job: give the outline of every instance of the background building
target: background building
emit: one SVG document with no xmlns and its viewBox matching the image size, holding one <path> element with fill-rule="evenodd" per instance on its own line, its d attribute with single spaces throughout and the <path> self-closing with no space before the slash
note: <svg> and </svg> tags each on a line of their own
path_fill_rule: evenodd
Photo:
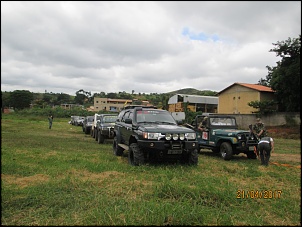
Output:
<svg viewBox="0 0 302 227">
<path fill-rule="evenodd" d="M 124 99 L 120 99 L 102 98 L 96 98 L 95 96 L 94 101 L 94 111 L 98 112 L 99 111 L 107 111 L 118 112 L 122 110 L 124 106 L 128 104 L 132 104 L 132 100 Z"/>
<path fill-rule="evenodd" d="M 120 99 L 102 98 L 96 98 L 95 96 L 94 101 L 94 108 L 93 108 L 95 112 L 102 111 L 106 111 L 119 112 L 127 105 L 138 105 L 151 106 L 153 105 L 148 102 L 150 101 L 143 100 L 143 101 L 135 99 L 131 100 L 127 99 Z"/>
<path fill-rule="evenodd" d="M 255 84 L 239 83 L 235 83 L 224 89 L 218 93 L 219 100 L 218 109 L 218 114 L 251 114 L 257 110 L 252 107 L 248 106 L 248 103 L 252 101 L 260 101 L 273 100 L 275 99 L 274 92 L 271 88 L 261 85 Z"/>
<path fill-rule="evenodd" d="M 193 95 L 181 94 L 177 94 L 173 96 L 168 100 L 169 110 L 169 112 L 185 112 L 185 105 L 187 105 L 187 109 L 193 112 L 197 112 L 201 111 L 204 113 L 217 113 L 218 101 L 218 97 L 212 96 L 205 96 Z"/>
</svg>

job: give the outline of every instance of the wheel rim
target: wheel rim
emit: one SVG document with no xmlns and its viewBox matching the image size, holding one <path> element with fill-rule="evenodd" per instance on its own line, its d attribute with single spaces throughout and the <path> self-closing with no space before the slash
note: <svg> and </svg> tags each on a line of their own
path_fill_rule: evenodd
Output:
<svg viewBox="0 0 302 227">
<path fill-rule="evenodd" d="M 221 152 L 221 155 L 224 159 L 226 157 L 226 153 L 223 149 Z"/>
</svg>

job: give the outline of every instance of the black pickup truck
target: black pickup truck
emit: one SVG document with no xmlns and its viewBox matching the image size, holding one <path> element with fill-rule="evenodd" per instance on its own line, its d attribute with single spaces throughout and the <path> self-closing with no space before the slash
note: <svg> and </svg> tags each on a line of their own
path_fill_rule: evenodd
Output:
<svg viewBox="0 0 302 227">
<path fill-rule="evenodd" d="M 178 160 L 182 163 L 193 165 L 198 165 L 198 156 L 196 134 L 193 130 L 179 125 L 168 111 L 145 106 L 140 107 L 135 107 L 122 110 L 119 114 L 114 127 L 114 134 L 113 151 L 115 155 L 122 156 L 124 151 L 128 149 L 128 158 L 129 164 L 136 166 L 141 165 L 147 162 L 160 162 L 169 159 Z"/>
</svg>

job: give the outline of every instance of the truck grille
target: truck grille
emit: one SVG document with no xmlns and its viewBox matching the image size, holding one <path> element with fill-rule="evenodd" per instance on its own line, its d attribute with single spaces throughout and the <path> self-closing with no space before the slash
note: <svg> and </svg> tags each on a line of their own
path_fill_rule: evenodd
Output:
<svg viewBox="0 0 302 227">
<path fill-rule="evenodd" d="M 176 149 L 181 149 L 181 144 L 172 144 L 171 147 L 173 150 Z"/>
</svg>

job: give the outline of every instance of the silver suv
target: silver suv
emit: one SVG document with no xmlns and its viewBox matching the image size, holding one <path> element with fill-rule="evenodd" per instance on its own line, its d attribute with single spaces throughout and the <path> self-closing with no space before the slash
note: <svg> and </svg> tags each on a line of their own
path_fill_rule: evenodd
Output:
<svg viewBox="0 0 302 227">
<path fill-rule="evenodd" d="M 94 118 L 94 116 L 86 116 L 84 119 L 82 126 L 82 129 L 85 134 L 90 134 L 91 129 L 93 124 Z"/>
</svg>

